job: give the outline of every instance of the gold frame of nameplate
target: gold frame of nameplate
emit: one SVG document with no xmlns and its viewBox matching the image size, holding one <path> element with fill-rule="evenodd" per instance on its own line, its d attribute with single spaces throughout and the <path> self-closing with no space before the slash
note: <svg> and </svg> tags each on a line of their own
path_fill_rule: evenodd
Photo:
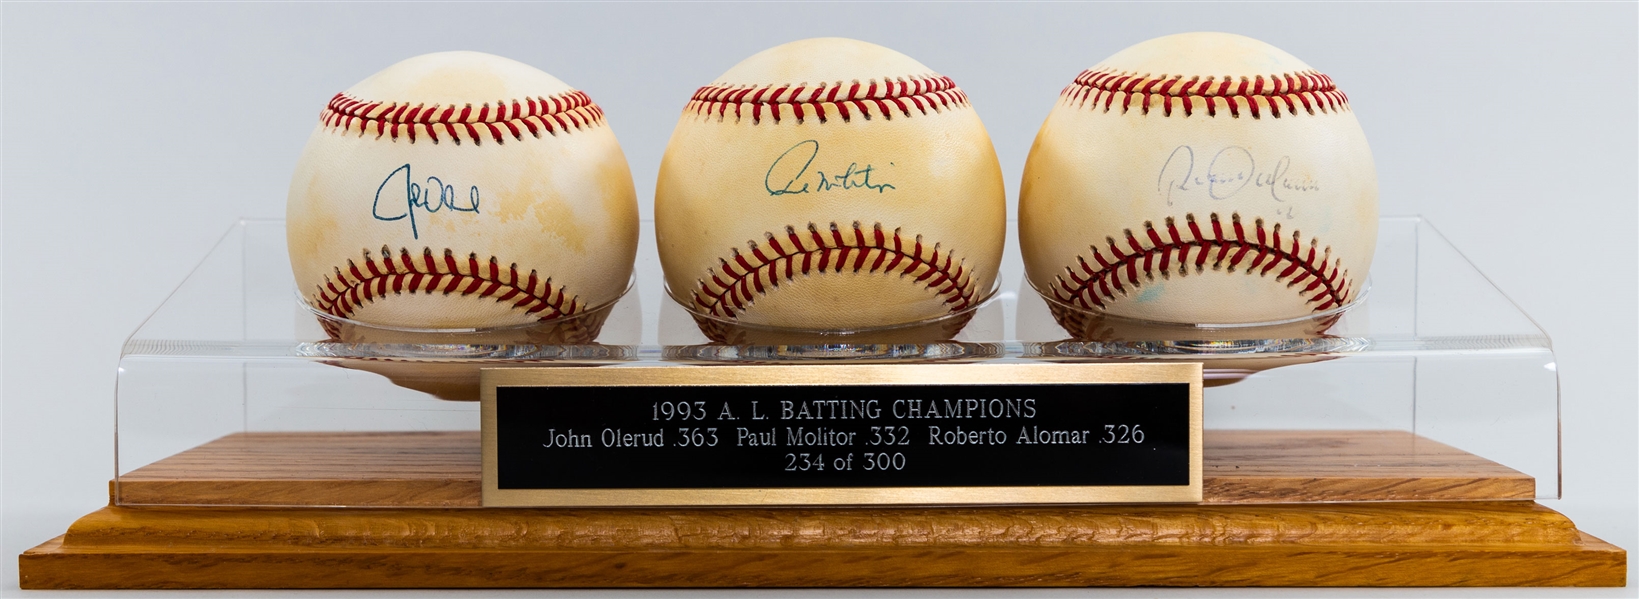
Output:
<svg viewBox="0 0 1639 599">
<path fill-rule="evenodd" d="M 595 367 L 502 368 L 481 370 L 481 408 L 483 455 L 482 506 L 491 507 L 863 505 L 961 505 L 1198 502 L 1202 500 L 1202 365 L 1198 363 L 1144 363 L 1140 364 L 985 364 L 690 366 L 686 367 Z M 1189 426 L 1189 484 L 1185 486 L 1065 486 L 716 488 L 702 489 L 498 489 L 498 478 L 495 400 L 497 387 L 562 386 L 682 386 L 735 385 L 756 386 L 863 385 L 1079 384 L 1188 383 L 1190 387 Z"/>
</svg>

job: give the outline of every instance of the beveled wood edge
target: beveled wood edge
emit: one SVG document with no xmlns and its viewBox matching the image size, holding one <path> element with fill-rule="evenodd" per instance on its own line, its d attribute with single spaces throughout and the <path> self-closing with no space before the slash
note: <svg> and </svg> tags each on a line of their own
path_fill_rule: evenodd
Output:
<svg viewBox="0 0 1639 599">
<path fill-rule="evenodd" d="M 1513 500 L 1529 501 L 1537 498 L 1534 478 L 1514 478 L 1421 477 L 1415 479 L 1368 476 L 1330 476 L 1324 482 L 1313 478 L 1272 476 L 1220 477 L 1209 474 L 1205 478 L 1202 503 L 1223 505 L 1238 504 L 1270 504 L 1336 502 L 1508 501 Z M 1459 488 L 1488 488 L 1482 497 L 1442 493 L 1435 491 Z M 1359 489 L 1360 484 L 1367 481 L 1379 490 L 1364 492 Z M 1326 484 L 1335 480 L 1335 485 Z"/>
<path fill-rule="evenodd" d="M 321 543 L 332 530 L 311 519 L 313 509 L 274 510 L 190 509 L 225 516 L 215 524 L 244 525 L 289 517 L 314 543 L 281 543 L 265 537 L 267 530 L 253 525 L 236 530 L 246 541 L 236 546 L 218 543 L 176 544 L 177 538 L 142 534 L 153 521 L 127 522 L 126 542 L 79 544 L 68 542 L 74 533 L 48 541 L 19 555 L 19 584 L 24 588 L 362 588 L 483 587 L 1101 586 L 1625 586 L 1626 551 L 1572 527 L 1570 536 L 1554 542 L 1503 540 L 1484 542 L 1398 542 L 1382 533 L 1403 525 L 1373 526 L 1357 523 L 1339 530 L 1353 531 L 1353 537 L 1320 544 L 1304 542 L 1225 543 L 1217 537 L 1200 542 L 1084 542 L 1071 546 L 1010 542 L 991 545 L 905 545 L 896 543 L 814 547 L 682 545 L 642 549 L 602 546 L 443 547 Z M 1225 509 L 1210 520 L 1231 528 L 1262 520 L 1276 527 L 1301 524 L 1259 505 Z M 402 510 L 348 510 L 364 518 L 376 535 L 415 531 L 381 515 Z M 1569 526 L 1563 515 L 1531 502 L 1505 502 L 1487 507 L 1532 514 Z M 106 508 L 86 517 L 108 512 L 180 512 L 174 509 Z M 1472 523 L 1481 529 L 1510 526 L 1481 514 Z M 1368 504 L 1357 508 L 1388 515 L 1387 506 Z M 424 530 L 448 538 L 452 530 Z M 471 516 L 489 511 L 455 510 Z"/>
<path fill-rule="evenodd" d="M 1118 544 L 1280 544 L 1325 545 L 1358 540 L 1365 530 L 1377 541 L 1432 545 L 1565 544 L 1576 539 L 1576 526 L 1562 514 L 1533 502 L 1357 503 L 1236 506 L 1167 505 L 1163 504 L 1043 507 L 669 508 L 369 508 L 105 507 L 78 519 L 66 533 L 69 546 L 163 543 L 169 546 L 206 545 L 394 545 L 455 548 L 603 548 L 637 550 L 774 547 L 797 548 L 923 547 L 1067 547 Z"/>
<path fill-rule="evenodd" d="M 110 480 L 110 503 L 130 507 L 152 507 L 197 505 L 259 507 L 284 507 L 479 508 L 479 482 L 476 478 L 444 480 L 412 479 L 388 479 L 353 481 L 284 479 L 275 481 L 232 479 L 209 481 L 129 481 L 117 495 Z M 1400 478 L 1352 477 L 1337 483 L 1341 487 L 1333 493 L 1311 478 L 1292 477 L 1226 478 L 1206 476 L 1201 505 L 1279 505 L 1319 503 L 1535 500 L 1535 486 L 1531 480 L 1450 478 L 1424 477 L 1410 483 Z M 1442 493 L 1436 490 L 1485 487 L 1483 498 L 1473 499 Z M 174 488 L 191 497 L 187 503 L 177 503 Z M 1382 490 L 1363 493 L 1356 487 L 1362 483 Z M 262 503 L 246 505 L 244 498 L 248 496 L 262 497 Z M 1073 501 L 1068 504 L 1101 505 L 1094 503 Z"/>
<path fill-rule="evenodd" d="M 471 474 L 390 478 L 202 478 L 198 479 L 152 476 L 144 466 L 110 482 L 110 502 L 122 505 L 247 505 L 246 497 L 260 498 L 252 505 L 275 506 L 475 507 L 480 504 L 479 464 L 474 460 Z M 1382 501 L 1470 501 L 1535 499 L 1535 479 L 1487 460 L 1496 472 L 1474 472 L 1460 477 L 1327 474 L 1312 476 L 1252 474 L 1216 463 L 1204 470 L 1202 501 L 1211 504 Z M 1280 436 L 1343 436 L 1368 438 L 1412 435 L 1403 431 L 1265 431 L 1204 431 L 1203 441 L 1212 434 L 1238 436 L 1269 434 Z M 250 439 L 266 436 L 321 440 L 336 433 L 321 432 L 299 433 L 233 433 L 199 447 L 222 443 L 243 445 Z M 440 437 L 471 437 L 475 451 L 480 443 L 479 431 L 440 431 L 428 433 Z M 1484 460 L 1435 441 L 1418 438 L 1420 446 Z M 387 432 L 346 433 L 347 438 L 396 437 L 421 433 Z M 188 496 L 188 501 L 177 501 L 177 496 Z M 1267 464 L 1253 471 L 1267 470 Z"/>
</svg>

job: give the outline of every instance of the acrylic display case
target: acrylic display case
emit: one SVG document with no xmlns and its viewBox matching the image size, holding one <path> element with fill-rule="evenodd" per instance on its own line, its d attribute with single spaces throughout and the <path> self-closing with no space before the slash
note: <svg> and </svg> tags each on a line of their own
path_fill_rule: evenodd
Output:
<svg viewBox="0 0 1639 599">
<path fill-rule="evenodd" d="M 951 340 L 927 342 L 880 341 L 843 336 L 769 345 L 714 345 L 680 306 L 666 297 L 654 248 L 641 247 L 633 289 L 610 310 L 594 342 L 566 345 L 486 341 L 456 334 L 344 342 L 330 339 L 316 316 L 302 306 L 289 273 L 282 222 L 244 221 L 233 226 L 203 262 L 125 345 L 118 378 L 118 469 L 114 499 L 118 505 L 209 504 L 269 505 L 312 504 L 270 487 L 259 493 L 223 492 L 221 485 L 199 485 L 199 494 L 184 493 L 174 468 L 154 463 L 234 434 L 465 432 L 475 438 L 479 417 L 476 399 L 477 368 L 601 364 L 607 367 L 739 363 L 963 361 L 975 366 L 1018 361 L 1186 360 L 1206 362 L 1205 428 L 1209 431 L 1207 477 L 1217 465 L 1212 439 L 1303 438 L 1318 451 L 1352 451 L 1338 444 L 1401 443 L 1404 451 L 1356 460 L 1326 476 L 1365 479 L 1443 464 L 1451 455 L 1477 457 L 1468 481 L 1443 481 L 1444 492 L 1383 489 L 1360 495 L 1268 492 L 1235 501 L 1494 499 L 1558 498 L 1560 492 L 1557 376 L 1550 339 L 1428 223 L 1414 218 L 1384 218 L 1368 292 L 1321 335 L 1255 328 L 1194 329 L 1117 323 L 1073 338 L 1026 283 L 1014 243 L 1003 262 L 1001 290 Z M 332 505 L 394 505 L 388 498 L 338 496 L 320 500 Z M 292 462 L 245 454 L 251 476 L 259 463 L 272 470 Z M 402 505 L 465 505 L 411 500 Z M 348 464 L 364 470 L 384 461 Z"/>
<path fill-rule="evenodd" d="M 850 334 L 802 334 L 705 326 L 666 295 L 648 222 L 631 290 L 609 309 L 550 330 L 389 331 L 317 316 L 299 300 L 286 257 L 284 226 L 278 221 L 240 221 L 123 347 L 117 387 L 117 464 L 109 505 L 21 557 L 24 588 L 250 588 L 842 586 L 1604 586 L 1625 584 L 1626 554 L 1533 500 L 1561 495 L 1557 375 L 1549 337 L 1426 221 L 1405 217 L 1383 219 L 1368 290 L 1349 309 L 1295 322 L 1253 327 L 1181 327 L 1103 318 L 1052 306 L 1026 284 L 1015 240 L 1004 257 L 999 291 L 953 326 L 950 321 Z M 705 365 L 953 363 L 972 370 L 1010 363 L 1199 361 L 1203 368 L 1200 503 L 1007 505 L 879 505 L 507 508 L 483 506 L 479 372 L 487 368 L 694 368 Z"/>
</svg>

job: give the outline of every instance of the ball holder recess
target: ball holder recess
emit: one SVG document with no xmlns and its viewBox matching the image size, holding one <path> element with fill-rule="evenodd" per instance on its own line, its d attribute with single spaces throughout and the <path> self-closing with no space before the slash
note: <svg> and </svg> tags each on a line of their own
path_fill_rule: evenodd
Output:
<svg viewBox="0 0 1639 599">
<path fill-rule="evenodd" d="M 662 298 L 656 252 L 640 247 L 636 291 L 612 308 L 596 342 L 568 354 L 540 346 L 443 340 L 399 361 L 386 359 L 403 341 L 329 340 L 317 321 L 293 305 L 281 223 L 248 222 L 238 225 L 124 347 L 118 391 L 118 469 L 109 504 L 19 558 L 22 588 L 795 587 L 834 586 L 1612 586 L 1625 584 L 1626 552 L 1585 533 L 1534 499 L 1558 496 L 1556 378 L 1549 341 L 1427 224 L 1415 219 L 1385 219 L 1369 297 L 1326 326 L 1324 352 L 1301 354 L 1262 340 L 1296 333 L 1255 329 L 1195 331 L 1098 321 L 1068 339 L 1059 314 L 1026 287 L 1018 261 L 1003 264 L 1006 300 L 988 303 L 951 342 L 997 348 L 956 365 L 843 343 L 678 352 L 712 346 L 687 313 L 670 304 L 638 305 L 640 298 Z M 398 381 L 419 362 L 453 382 L 434 397 Z"/>
</svg>

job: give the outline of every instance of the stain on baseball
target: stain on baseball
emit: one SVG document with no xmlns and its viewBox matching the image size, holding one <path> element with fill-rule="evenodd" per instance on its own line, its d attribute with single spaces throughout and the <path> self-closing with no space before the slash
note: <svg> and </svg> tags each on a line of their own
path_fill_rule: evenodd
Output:
<svg viewBox="0 0 1639 599">
<path fill-rule="evenodd" d="M 1189 33 L 1151 39 L 1121 51 L 1083 73 L 1066 88 L 1040 130 L 1026 164 L 1020 199 L 1020 241 L 1029 281 L 1045 298 L 1078 309 L 1159 322 L 1218 324 L 1269 322 L 1298 318 L 1347 305 L 1360 294 L 1372 260 L 1377 230 L 1377 182 L 1369 146 L 1346 98 L 1330 78 L 1275 47 L 1247 37 L 1221 33 Z"/>
<path fill-rule="evenodd" d="M 447 52 L 417 56 L 391 66 L 337 95 L 323 111 L 293 175 L 287 207 L 290 258 L 298 287 L 310 306 L 325 314 L 378 326 L 429 329 L 504 327 L 572 317 L 616 300 L 626 289 L 635 258 L 638 224 L 635 192 L 625 158 L 599 107 L 588 96 L 540 70 L 506 58 L 474 52 Z"/>
<path fill-rule="evenodd" d="M 696 313 L 747 324 L 815 330 L 853 330 L 910 323 L 960 312 L 983 300 L 993 287 L 1005 237 L 1005 193 L 995 152 L 986 131 L 962 91 L 951 80 L 908 57 L 881 46 L 848 39 L 826 38 L 791 42 L 749 57 L 694 94 L 682 115 L 665 152 L 656 189 L 656 224 L 659 252 L 671 296 Z"/>
</svg>

